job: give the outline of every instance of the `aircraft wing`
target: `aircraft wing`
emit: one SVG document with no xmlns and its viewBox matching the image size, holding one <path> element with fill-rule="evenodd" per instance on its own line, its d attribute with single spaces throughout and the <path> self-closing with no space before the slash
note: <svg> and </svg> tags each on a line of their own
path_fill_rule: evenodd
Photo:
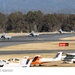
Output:
<svg viewBox="0 0 75 75">
<path fill-rule="evenodd" d="M 53 58 L 42 58 L 38 61 L 41 62 L 48 62 L 53 61 Z"/>
<path fill-rule="evenodd" d="M 12 38 L 12 36 L 5 36 L 5 38 Z"/>
</svg>

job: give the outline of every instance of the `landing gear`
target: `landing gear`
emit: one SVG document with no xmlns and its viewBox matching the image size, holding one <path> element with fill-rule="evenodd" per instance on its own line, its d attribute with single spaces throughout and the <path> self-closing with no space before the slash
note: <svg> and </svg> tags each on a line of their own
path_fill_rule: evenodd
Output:
<svg viewBox="0 0 75 75">
<path fill-rule="evenodd" d="M 8 38 L 7 38 L 8 40 L 10 39 Z"/>
<path fill-rule="evenodd" d="M 0 67 L 3 67 L 5 65 L 0 65 Z"/>
<path fill-rule="evenodd" d="M 39 66 L 42 66 L 40 63 Z"/>
</svg>

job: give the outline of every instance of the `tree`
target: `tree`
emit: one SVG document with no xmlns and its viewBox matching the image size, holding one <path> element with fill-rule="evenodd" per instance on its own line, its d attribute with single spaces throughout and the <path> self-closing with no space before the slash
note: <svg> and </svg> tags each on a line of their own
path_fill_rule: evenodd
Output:
<svg viewBox="0 0 75 75">
<path fill-rule="evenodd" d="M 38 26 L 40 23 L 43 17 L 43 13 L 40 11 L 33 11 L 35 12 L 29 11 L 26 16 L 26 21 L 28 22 L 30 27 L 30 31 L 35 30 L 33 31 L 38 31 Z"/>
<path fill-rule="evenodd" d="M 6 18 L 4 14 L 0 13 L 0 32 L 5 32 L 6 22 Z"/>
</svg>

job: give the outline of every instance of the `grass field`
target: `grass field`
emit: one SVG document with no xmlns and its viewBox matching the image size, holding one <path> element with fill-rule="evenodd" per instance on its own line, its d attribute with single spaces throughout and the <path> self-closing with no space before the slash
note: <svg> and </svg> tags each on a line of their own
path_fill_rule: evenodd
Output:
<svg viewBox="0 0 75 75">
<path fill-rule="evenodd" d="M 22 33 L 6 33 L 6 35 L 11 36 L 24 36 L 22 35 L 26 36 L 24 35 L 28 34 L 30 33 L 24 33 L 20 32 Z M 55 32 L 41 32 L 38 34 L 53 34 L 57 32 Z M 2 34 L 1 32 L 0 35 Z"/>
<path fill-rule="evenodd" d="M 6 60 L 10 58 L 20 58 L 21 59 L 25 57 L 26 56 L 28 56 L 32 58 L 36 55 L 41 55 L 41 57 L 51 57 L 49 58 L 53 57 L 52 58 L 56 55 L 56 53 L 50 54 L 52 53 L 46 53 L 40 54 L 42 53 L 38 54 L 37 53 L 35 54 L 17 54 L 5 55 L 0 55 L 0 59 L 5 59 Z"/>
<path fill-rule="evenodd" d="M 16 45 L 4 47 L 0 48 L 0 50 L 75 50 L 75 41 L 63 41 L 63 43 L 66 42 L 64 43 L 69 43 L 69 46 L 59 46 L 59 42 L 60 43 L 62 42 L 60 41 L 56 42 L 47 42 L 37 43 L 23 44 Z"/>
<path fill-rule="evenodd" d="M 71 37 L 63 38 L 60 38 L 60 40 L 75 40 L 75 36 Z"/>
<path fill-rule="evenodd" d="M 24 33 L 6 33 L 6 35 L 11 36 L 22 36 L 26 34 Z M 0 35 L 2 34 L 1 32 Z"/>
</svg>

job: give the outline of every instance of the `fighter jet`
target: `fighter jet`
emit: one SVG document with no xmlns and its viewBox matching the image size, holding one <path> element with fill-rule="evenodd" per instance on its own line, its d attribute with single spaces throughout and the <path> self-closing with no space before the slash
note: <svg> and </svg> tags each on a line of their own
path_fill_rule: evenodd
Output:
<svg viewBox="0 0 75 75">
<path fill-rule="evenodd" d="M 70 33 L 74 33 L 74 30 L 67 32 L 69 31 L 64 31 L 61 29 L 60 28 L 58 32 L 60 33 L 58 34 L 65 34 Z"/>
<path fill-rule="evenodd" d="M 0 36 L 0 38 L 6 40 L 4 39 L 8 39 L 8 40 L 12 38 L 12 36 L 9 36 L 4 33 Z"/>
<path fill-rule="evenodd" d="M 27 36 L 31 36 L 36 37 L 34 36 L 39 36 L 39 34 L 34 32 L 33 30 L 32 32 L 27 35 Z"/>
</svg>

